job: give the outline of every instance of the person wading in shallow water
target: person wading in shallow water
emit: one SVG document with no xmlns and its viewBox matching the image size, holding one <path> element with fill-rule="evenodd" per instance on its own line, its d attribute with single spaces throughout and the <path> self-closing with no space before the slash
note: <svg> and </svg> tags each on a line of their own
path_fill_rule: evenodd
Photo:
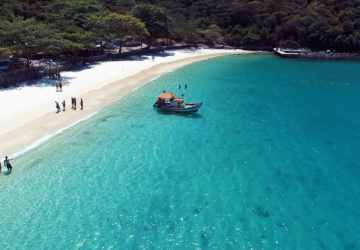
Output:
<svg viewBox="0 0 360 250">
<path fill-rule="evenodd" d="M 12 172 L 12 168 L 13 168 L 10 162 L 10 158 L 9 160 L 8 156 L 6 156 L 4 161 L 4 165 L 8 170 L 8 172 Z"/>
</svg>

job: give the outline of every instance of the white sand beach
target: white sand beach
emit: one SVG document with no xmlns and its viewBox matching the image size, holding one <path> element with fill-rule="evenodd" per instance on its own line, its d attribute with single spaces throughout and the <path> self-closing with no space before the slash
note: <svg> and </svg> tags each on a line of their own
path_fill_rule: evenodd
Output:
<svg viewBox="0 0 360 250">
<path fill-rule="evenodd" d="M 15 156 L 29 147 L 36 145 L 60 131 L 86 118 L 152 79 L 162 74 L 194 62 L 228 54 L 244 54 L 252 52 L 240 50 L 224 50 L 201 49 L 197 50 L 189 50 L 169 51 L 163 56 L 157 56 L 153 59 L 150 55 L 139 58 L 132 58 L 132 60 L 110 61 L 93 64 L 82 70 L 64 72 L 60 73 L 65 81 L 62 92 L 56 92 L 55 82 L 47 79 L 41 80 L 35 85 L 0 91 L 0 105 L 1 109 L 0 120 L 0 156 L 9 155 Z M 66 100 L 68 110 L 70 110 L 70 100 L 71 96 L 84 99 L 85 109 L 80 112 L 67 112 L 55 113 L 55 101 L 61 102 Z"/>
</svg>

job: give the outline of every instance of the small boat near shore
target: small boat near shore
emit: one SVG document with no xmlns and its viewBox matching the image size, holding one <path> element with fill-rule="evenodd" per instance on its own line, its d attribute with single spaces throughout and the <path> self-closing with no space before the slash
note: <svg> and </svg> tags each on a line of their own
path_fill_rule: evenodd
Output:
<svg viewBox="0 0 360 250">
<path fill-rule="evenodd" d="M 355 53 L 335 52 L 330 50 L 324 51 L 312 51 L 308 49 L 290 49 L 278 48 L 274 48 L 273 50 L 275 55 L 276 55 L 283 58 L 295 58 L 310 59 L 331 60 L 360 60 L 360 55 L 359 53 Z"/>
<path fill-rule="evenodd" d="M 185 103 L 184 99 L 182 98 L 178 98 L 172 93 L 168 92 L 164 92 L 159 95 L 159 96 L 153 106 L 155 108 L 159 111 L 173 113 L 180 113 L 185 114 L 194 113 L 198 111 L 201 107 L 202 106 L 202 102 L 192 103 Z"/>
</svg>

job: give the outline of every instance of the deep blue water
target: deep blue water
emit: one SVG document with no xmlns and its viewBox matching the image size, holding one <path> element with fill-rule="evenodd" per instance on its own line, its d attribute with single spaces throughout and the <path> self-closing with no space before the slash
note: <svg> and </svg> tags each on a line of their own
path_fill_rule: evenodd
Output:
<svg viewBox="0 0 360 250">
<path fill-rule="evenodd" d="M 230 56 L 191 65 L 159 78 L 88 120 L 54 138 L 14 162 L 14 173 L 10 176 L 0 176 L 0 249 L 232 249 L 349 250 L 360 249 L 360 161 L 360 64 L 352 62 L 334 62 L 286 60 L 266 55 Z M 204 105 L 199 114 L 192 116 L 163 115 L 153 110 L 152 105 L 157 95 L 164 89 L 175 91 L 178 83 L 187 83 L 189 87 L 186 96 L 189 101 L 203 100 Z"/>
</svg>

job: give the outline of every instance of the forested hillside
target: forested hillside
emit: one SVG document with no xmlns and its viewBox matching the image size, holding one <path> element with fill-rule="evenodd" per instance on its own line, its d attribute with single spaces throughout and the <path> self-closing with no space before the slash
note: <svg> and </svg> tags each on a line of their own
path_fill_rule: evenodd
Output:
<svg viewBox="0 0 360 250">
<path fill-rule="evenodd" d="M 168 38 L 174 41 L 193 43 L 201 43 L 210 45 L 225 44 L 233 46 L 249 48 L 282 46 L 289 47 L 308 47 L 314 49 L 332 49 L 340 51 L 355 51 L 360 49 L 360 1 L 346 0 L 339 1 L 335 0 L 266 0 L 262 1 L 240 0 L 217 1 L 213 0 L 75 0 L 0 0 L 0 54 L 4 56 L 11 54 L 27 56 L 39 53 L 54 55 L 75 55 L 80 52 L 95 48 L 100 43 L 111 43 L 115 41 L 140 40 L 150 44 L 158 38 Z"/>
</svg>

